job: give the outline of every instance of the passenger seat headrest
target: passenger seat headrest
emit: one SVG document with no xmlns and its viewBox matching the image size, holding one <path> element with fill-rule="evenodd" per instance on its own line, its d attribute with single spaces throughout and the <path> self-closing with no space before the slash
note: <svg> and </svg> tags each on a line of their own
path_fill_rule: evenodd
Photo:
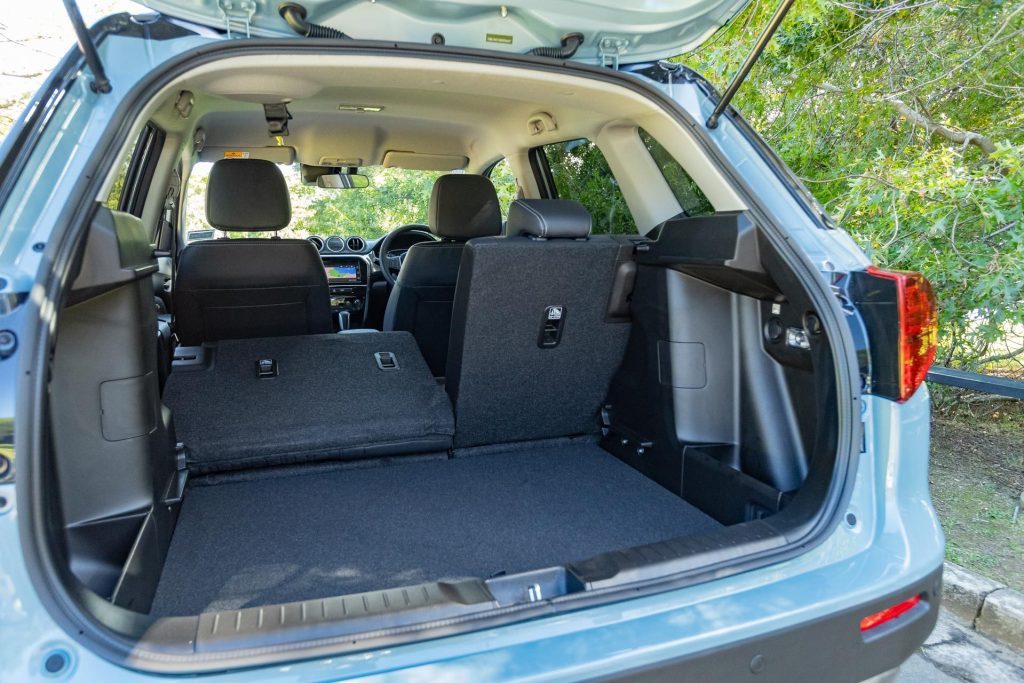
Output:
<svg viewBox="0 0 1024 683">
<path fill-rule="evenodd" d="M 464 241 L 475 237 L 496 236 L 501 233 L 502 221 L 497 194 L 491 181 L 483 176 L 468 174 L 448 174 L 440 177 L 434 182 L 429 205 L 429 227 L 432 233 L 443 238 Z"/>
<path fill-rule="evenodd" d="M 208 179 L 206 202 L 207 220 L 212 227 L 227 231 L 267 231 L 278 230 L 287 226 L 291 219 L 291 208 L 288 188 L 281 170 L 272 162 L 259 159 L 223 159 L 214 163 Z"/>
<path fill-rule="evenodd" d="M 506 230 L 507 235 L 511 236 L 523 234 L 543 238 L 586 238 L 591 232 L 591 216 L 585 207 L 577 201 L 561 199 L 518 199 L 512 203 L 509 211 Z"/>
</svg>

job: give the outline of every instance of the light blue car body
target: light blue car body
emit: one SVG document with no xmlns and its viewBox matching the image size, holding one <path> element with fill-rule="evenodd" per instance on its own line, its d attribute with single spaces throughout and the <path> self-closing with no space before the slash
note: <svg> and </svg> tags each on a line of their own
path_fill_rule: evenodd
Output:
<svg viewBox="0 0 1024 683">
<path fill-rule="evenodd" d="M 865 395 L 861 404 L 865 438 L 841 520 L 825 540 L 805 552 L 782 562 L 688 587 L 468 633 L 380 649 L 208 676 L 219 681 L 265 680 L 312 681 L 365 677 L 370 680 L 570 680 L 613 675 L 713 649 L 821 618 L 894 592 L 933 573 L 942 564 L 944 539 L 930 500 L 927 475 L 930 413 L 927 390 L 923 386 L 905 404 Z M 0 215 L 0 292 L 43 296 L 36 282 L 43 256 L 32 245 L 47 244 L 104 130 L 116 119 L 118 106 L 132 87 L 167 59 L 225 38 L 210 36 L 192 36 L 156 41 L 111 36 L 99 48 L 114 90 L 106 95 L 91 91 L 85 73 L 72 83 L 44 130 Z M 108 682 L 148 678 L 146 673 L 125 668 L 95 655 L 62 630 L 42 602 L 23 559 L 19 528 L 18 491 L 14 482 L 0 486 L 0 681 L 54 680 L 45 670 L 46 657 L 61 650 L 70 660 L 59 679 Z M 708 136 L 741 177 L 762 196 L 766 208 L 788 228 L 790 238 L 824 273 L 862 269 L 868 260 L 843 231 L 822 229 L 753 147 L 748 136 L 727 118 Z M 695 121 L 704 121 L 714 105 L 694 83 L 685 80 L 668 85 L 649 82 L 674 98 Z M 13 417 L 20 350 L 0 364 L 0 418 Z M 0 329 L 22 328 L 25 305 L 0 315 Z"/>
</svg>

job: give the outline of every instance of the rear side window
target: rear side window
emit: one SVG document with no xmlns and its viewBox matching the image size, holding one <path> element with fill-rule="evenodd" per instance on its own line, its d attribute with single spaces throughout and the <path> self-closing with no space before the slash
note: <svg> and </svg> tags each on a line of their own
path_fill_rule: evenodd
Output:
<svg viewBox="0 0 1024 683">
<path fill-rule="evenodd" d="M 141 218 L 146 198 L 165 137 L 164 132 L 152 124 L 147 124 L 126 157 L 122 161 L 110 192 L 104 203 L 110 209 L 129 213 Z"/>
<path fill-rule="evenodd" d="M 697 216 L 714 214 L 715 210 L 704 194 L 692 179 L 675 159 L 645 130 L 639 129 L 640 138 L 660 170 L 664 178 L 684 212 L 688 216 Z"/>
<path fill-rule="evenodd" d="M 594 234 L 637 234 L 637 228 L 617 181 L 613 175 L 604 156 L 595 143 L 584 138 L 546 145 L 541 148 L 550 169 L 558 197 L 578 201 L 586 207 L 592 216 Z"/>
<path fill-rule="evenodd" d="M 104 203 L 106 207 L 114 211 L 119 210 L 122 195 L 124 191 L 125 181 L 127 177 L 129 166 L 133 157 L 135 147 L 133 146 L 132 150 L 123 160 L 119 168 L 118 173 L 115 179 L 108 196 Z"/>
<path fill-rule="evenodd" d="M 491 167 L 488 176 L 494 186 L 497 193 L 502 216 L 507 217 L 510 203 L 518 198 L 518 188 L 517 181 L 507 158 L 503 158 Z"/>
</svg>

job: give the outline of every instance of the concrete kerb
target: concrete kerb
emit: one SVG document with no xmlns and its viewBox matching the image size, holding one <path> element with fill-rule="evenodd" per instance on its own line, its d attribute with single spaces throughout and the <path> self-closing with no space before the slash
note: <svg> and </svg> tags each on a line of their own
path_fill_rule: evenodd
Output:
<svg viewBox="0 0 1024 683">
<path fill-rule="evenodd" d="M 943 607 L 973 629 L 1017 651 L 1024 652 L 1024 593 L 1016 590 L 952 563 L 946 561 L 944 569 Z"/>
</svg>

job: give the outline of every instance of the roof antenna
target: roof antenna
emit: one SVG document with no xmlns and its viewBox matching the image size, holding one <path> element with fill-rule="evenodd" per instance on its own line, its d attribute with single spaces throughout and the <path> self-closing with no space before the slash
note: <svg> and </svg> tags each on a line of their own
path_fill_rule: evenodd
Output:
<svg viewBox="0 0 1024 683">
<path fill-rule="evenodd" d="M 776 31 L 782 22 L 795 0 L 783 0 L 754 45 L 750 53 L 729 85 L 706 122 L 707 127 L 713 129 L 717 127 L 720 116 L 724 112 Z"/>
<path fill-rule="evenodd" d="M 112 86 L 106 75 L 95 45 L 85 24 L 75 0 L 62 0 L 75 31 L 78 45 L 86 63 L 94 75 L 89 87 L 95 92 L 103 94 L 111 92 Z"/>
</svg>

